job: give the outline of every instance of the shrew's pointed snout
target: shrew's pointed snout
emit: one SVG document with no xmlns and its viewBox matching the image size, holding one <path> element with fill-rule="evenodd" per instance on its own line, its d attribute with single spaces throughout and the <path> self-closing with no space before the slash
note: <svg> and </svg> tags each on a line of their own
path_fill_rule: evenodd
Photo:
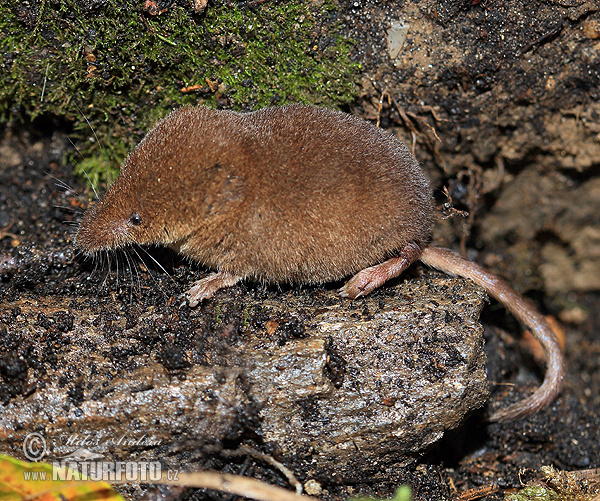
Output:
<svg viewBox="0 0 600 501">
<path fill-rule="evenodd" d="M 112 250 L 126 245 L 132 241 L 131 232 L 131 223 L 130 218 L 111 218 L 100 206 L 96 205 L 86 211 L 75 236 L 74 245 L 86 255 L 90 255 L 103 250 Z"/>
</svg>

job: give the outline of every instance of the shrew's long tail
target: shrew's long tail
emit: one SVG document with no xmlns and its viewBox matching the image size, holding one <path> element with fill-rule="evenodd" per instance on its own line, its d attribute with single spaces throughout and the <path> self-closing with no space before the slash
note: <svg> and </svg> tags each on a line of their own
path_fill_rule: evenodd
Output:
<svg viewBox="0 0 600 501">
<path fill-rule="evenodd" d="M 541 344 L 544 350 L 546 358 L 546 374 L 542 385 L 530 396 L 502 410 L 497 411 L 490 417 L 490 421 L 509 421 L 522 418 L 537 411 L 552 401 L 560 391 L 565 371 L 565 360 L 555 335 L 548 323 L 530 302 L 526 300 L 511 288 L 506 282 L 475 263 L 466 260 L 456 253 L 448 249 L 430 246 L 424 249 L 420 257 L 421 261 L 427 265 L 448 273 L 470 279 L 478 285 L 482 287 L 493 297 L 501 303 L 524 325 L 531 329 L 534 336 Z"/>
</svg>

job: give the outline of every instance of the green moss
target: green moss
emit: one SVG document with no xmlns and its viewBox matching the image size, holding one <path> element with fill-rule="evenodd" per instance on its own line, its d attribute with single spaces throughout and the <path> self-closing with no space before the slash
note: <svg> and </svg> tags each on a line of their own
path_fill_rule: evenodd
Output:
<svg viewBox="0 0 600 501">
<path fill-rule="evenodd" d="M 216 327 L 220 326 L 223 322 L 224 313 L 223 308 L 225 303 L 221 300 L 217 303 L 217 304 L 214 315 L 214 323 Z"/>
<path fill-rule="evenodd" d="M 242 316 L 241 325 L 244 329 L 247 329 L 250 325 L 250 320 L 252 316 L 253 311 L 253 307 L 251 304 L 247 304 L 244 308 L 242 312 Z"/>
<path fill-rule="evenodd" d="M 44 0 L 38 3 L 13 1 L 0 5 L 0 119 L 5 122 L 12 117 L 34 117 L 50 113 L 73 122 L 73 137 L 85 161 L 79 165 L 79 171 L 85 170 L 96 180 L 104 178 L 106 170 L 117 168 L 126 154 L 155 122 L 176 106 L 202 104 L 246 110 L 290 102 L 312 103 L 335 107 L 352 100 L 356 91 L 354 81 L 358 66 L 349 59 L 350 43 L 338 34 L 333 5 L 304 1 L 266 2 L 253 10 L 235 5 L 210 6 L 204 15 L 194 14 L 188 2 L 179 2 L 158 17 L 144 12 L 142 1 L 88 0 Z"/>
<path fill-rule="evenodd" d="M 554 491 L 543 486 L 529 486 L 520 490 L 518 493 L 510 494 L 505 497 L 505 501 L 566 501 L 574 498 L 564 498 Z"/>
<path fill-rule="evenodd" d="M 351 498 L 351 501 L 411 501 L 412 497 L 411 490 L 408 485 L 401 485 L 396 491 L 394 497 L 387 499 L 382 500 L 375 498 L 362 497 L 356 498 Z"/>
</svg>

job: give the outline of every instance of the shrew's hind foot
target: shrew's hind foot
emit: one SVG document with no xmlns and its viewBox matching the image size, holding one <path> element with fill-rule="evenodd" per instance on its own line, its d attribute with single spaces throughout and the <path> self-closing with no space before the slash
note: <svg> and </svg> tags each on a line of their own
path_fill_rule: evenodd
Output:
<svg viewBox="0 0 600 501">
<path fill-rule="evenodd" d="M 194 284 L 186 293 L 190 307 L 195 307 L 201 302 L 212 297 L 219 289 L 235 285 L 242 278 L 222 272 L 218 272 L 216 273 L 212 273 L 206 277 L 194 283 Z"/>
<path fill-rule="evenodd" d="M 398 276 L 414 262 L 418 259 L 421 253 L 421 248 L 417 245 L 413 243 L 409 243 L 400 250 L 398 257 L 392 258 L 380 264 L 366 268 L 360 271 L 355 275 L 338 291 L 341 296 L 350 298 L 352 299 L 366 295 L 382 285 L 387 281 Z"/>
</svg>

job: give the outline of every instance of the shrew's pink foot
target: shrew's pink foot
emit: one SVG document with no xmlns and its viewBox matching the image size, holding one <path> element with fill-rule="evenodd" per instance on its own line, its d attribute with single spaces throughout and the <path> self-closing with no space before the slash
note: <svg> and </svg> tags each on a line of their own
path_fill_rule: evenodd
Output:
<svg viewBox="0 0 600 501">
<path fill-rule="evenodd" d="M 235 276 L 222 272 L 215 273 L 212 273 L 206 277 L 196 282 L 186 293 L 188 297 L 189 306 L 194 307 L 204 300 L 211 298 L 219 289 L 234 285 L 241 280 L 241 277 Z"/>
<path fill-rule="evenodd" d="M 389 280 L 398 276 L 416 260 L 418 259 L 421 253 L 420 247 L 414 243 L 410 243 L 401 249 L 398 257 L 392 258 L 384 262 L 374 266 L 366 268 L 360 271 L 354 276 L 338 291 L 341 296 L 353 299 L 368 294 Z"/>
</svg>

